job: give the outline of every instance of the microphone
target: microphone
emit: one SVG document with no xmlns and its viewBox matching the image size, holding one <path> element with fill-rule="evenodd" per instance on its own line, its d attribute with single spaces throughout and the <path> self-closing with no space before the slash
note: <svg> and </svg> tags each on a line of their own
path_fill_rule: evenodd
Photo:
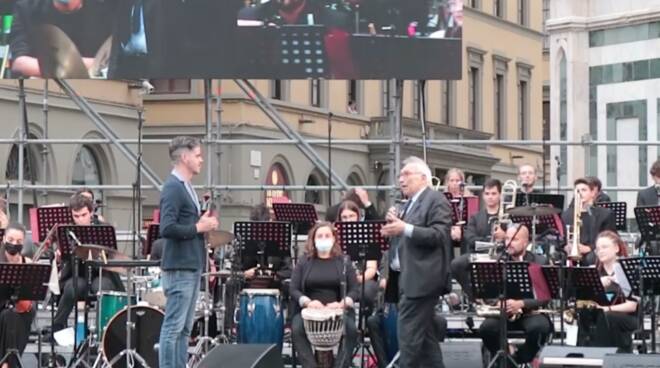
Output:
<svg viewBox="0 0 660 368">
<path fill-rule="evenodd" d="M 461 190 L 462 191 L 463 191 L 466 185 L 465 182 L 461 181 L 460 183 L 459 181 L 459 187 Z"/>
</svg>

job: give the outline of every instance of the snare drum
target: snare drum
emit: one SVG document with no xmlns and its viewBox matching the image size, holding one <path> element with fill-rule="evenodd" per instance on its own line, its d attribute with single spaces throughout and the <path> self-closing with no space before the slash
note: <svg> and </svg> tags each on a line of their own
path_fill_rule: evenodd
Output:
<svg viewBox="0 0 660 368">
<path fill-rule="evenodd" d="M 280 293 L 278 289 L 243 289 L 240 295 L 240 302 L 238 330 L 238 337 L 239 343 L 265 343 L 278 344 L 281 348 L 283 340 L 283 322 L 282 309 L 280 303 Z"/>
<path fill-rule="evenodd" d="M 103 291 L 99 293 L 97 321 L 97 326 L 98 336 L 102 336 L 105 328 L 112 317 L 118 312 L 126 307 L 128 298 L 126 293 L 113 291 Z"/>
<path fill-rule="evenodd" d="M 150 368 L 158 368 L 158 352 L 154 349 L 159 340 L 161 326 L 163 322 L 164 316 L 163 312 L 156 308 L 145 306 L 133 306 L 131 309 L 131 321 L 136 326 L 131 332 L 131 346 L 145 361 Z M 102 340 L 103 355 L 108 363 L 123 350 L 126 348 L 126 335 L 127 309 L 123 309 L 112 318 L 103 333 Z M 116 363 L 111 366 L 114 368 L 126 368 L 126 360 L 123 356 Z M 134 367 L 143 367 L 138 361 L 134 359 Z"/>
</svg>

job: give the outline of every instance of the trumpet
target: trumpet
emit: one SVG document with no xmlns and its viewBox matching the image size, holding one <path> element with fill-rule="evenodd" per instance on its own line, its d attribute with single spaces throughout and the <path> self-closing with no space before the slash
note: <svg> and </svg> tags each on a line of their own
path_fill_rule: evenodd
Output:
<svg viewBox="0 0 660 368">
<path fill-rule="evenodd" d="M 573 324 L 576 319 L 577 314 L 577 310 L 582 309 L 592 310 L 598 308 L 598 304 L 596 302 L 589 300 L 576 300 L 575 306 L 567 309 L 564 312 L 564 321 L 569 324 Z"/>
<path fill-rule="evenodd" d="M 515 207 L 516 201 L 516 195 L 518 188 L 517 183 L 512 180 L 507 180 L 502 186 L 498 215 L 495 221 L 493 222 L 491 230 L 491 242 L 494 242 L 494 234 L 497 227 L 506 224 L 510 224 L 511 220 L 509 215 L 506 211 L 510 209 Z"/>
<path fill-rule="evenodd" d="M 571 232 L 571 226 L 567 224 L 567 229 L 566 233 L 567 237 L 567 241 L 571 243 L 571 250 L 568 258 L 574 262 L 579 262 L 582 257 L 579 250 L 580 240 L 580 231 L 582 223 L 581 214 L 583 203 L 582 197 L 578 189 L 575 189 L 574 194 L 574 203 L 573 226 Z"/>
</svg>

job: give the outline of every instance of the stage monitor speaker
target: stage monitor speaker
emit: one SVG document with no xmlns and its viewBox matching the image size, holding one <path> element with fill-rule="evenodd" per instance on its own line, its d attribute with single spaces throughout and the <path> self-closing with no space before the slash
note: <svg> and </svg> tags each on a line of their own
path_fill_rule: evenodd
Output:
<svg viewBox="0 0 660 368">
<path fill-rule="evenodd" d="M 616 348 L 589 347 L 557 346 L 545 346 L 540 353 L 540 367 L 562 367 L 566 366 L 589 367 L 602 367 L 604 362 L 605 354 L 616 354 Z"/>
<path fill-rule="evenodd" d="M 198 366 L 200 368 L 214 368 L 218 367 L 229 368 L 283 368 L 283 361 L 278 346 L 273 344 L 241 344 L 233 345 L 219 345 L 211 350 Z"/>
<path fill-rule="evenodd" d="M 609 354 L 605 356 L 603 368 L 660 368 L 660 354 L 642 354 L 638 355 L 634 354 L 615 354 L 611 355 Z"/>
<path fill-rule="evenodd" d="M 445 342 L 441 343 L 441 347 L 444 365 L 447 368 L 483 368 L 482 347 L 481 342 L 459 341 L 452 341 L 450 342 Z"/>
</svg>

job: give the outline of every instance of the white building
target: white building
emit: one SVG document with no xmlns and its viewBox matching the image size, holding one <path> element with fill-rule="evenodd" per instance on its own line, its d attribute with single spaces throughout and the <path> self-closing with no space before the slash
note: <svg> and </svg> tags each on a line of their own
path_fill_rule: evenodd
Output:
<svg viewBox="0 0 660 368">
<path fill-rule="evenodd" d="M 550 13 L 547 28 L 550 38 L 551 109 L 551 139 L 572 141 L 607 140 L 658 141 L 660 136 L 659 122 L 660 89 L 660 0 L 551 0 Z M 656 146 L 584 146 L 552 147 L 552 157 L 560 156 L 562 165 L 561 185 L 570 185 L 576 178 L 586 175 L 594 175 L 601 179 L 605 187 L 644 187 L 652 182 L 647 170 L 659 154 Z M 613 200 L 629 202 L 628 214 L 631 218 L 636 196 L 634 191 L 609 192 Z M 553 159 L 552 172 L 556 172 L 556 163 Z"/>
</svg>

